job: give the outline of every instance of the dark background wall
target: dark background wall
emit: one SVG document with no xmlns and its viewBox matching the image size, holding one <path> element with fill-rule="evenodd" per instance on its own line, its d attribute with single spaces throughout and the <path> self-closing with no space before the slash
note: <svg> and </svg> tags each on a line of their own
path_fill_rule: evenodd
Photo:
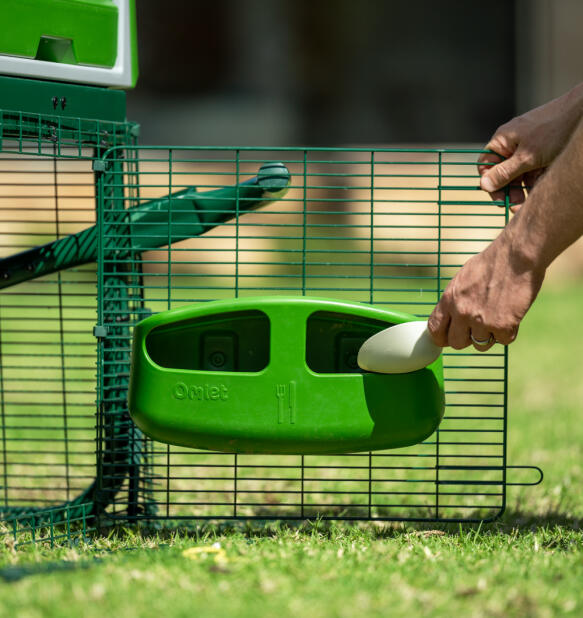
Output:
<svg viewBox="0 0 583 618">
<path fill-rule="evenodd" d="M 217 0 L 213 2 L 194 0 L 138 0 L 138 21 L 140 76 L 136 90 L 128 94 L 128 115 L 142 124 L 142 143 L 285 145 L 319 145 L 460 142 L 483 142 L 500 123 L 515 113 L 515 0 L 491 0 L 487 3 L 454 0 Z"/>
</svg>

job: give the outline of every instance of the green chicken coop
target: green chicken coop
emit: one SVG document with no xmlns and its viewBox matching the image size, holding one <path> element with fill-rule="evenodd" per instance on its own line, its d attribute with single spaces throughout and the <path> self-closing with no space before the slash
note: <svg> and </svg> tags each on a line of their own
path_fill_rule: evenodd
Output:
<svg viewBox="0 0 583 618">
<path fill-rule="evenodd" d="M 67 540 L 111 524 L 320 518 L 354 520 L 489 521 L 504 512 L 508 485 L 540 483 L 540 469 L 508 464 L 508 350 L 498 344 L 486 353 L 448 350 L 431 366 L 401 376 L 362 372 L 355 359 L 365 339 L 394 324 L 427 317 L 455 271 L 490 242 L 509 218 L 508 199 L 495 208 L 478 188 L 475 148 L 295 148 L 138 145 L 139 127 L 126 119 L 125 93 L 138 79 L 134 0 L 11 0 L 4 2 L 0 42 L 0 510 L 3 532 L 19 543 Z M 515 468 L 530 468 L 533 479 L 517 474 Z"/>
</svg>

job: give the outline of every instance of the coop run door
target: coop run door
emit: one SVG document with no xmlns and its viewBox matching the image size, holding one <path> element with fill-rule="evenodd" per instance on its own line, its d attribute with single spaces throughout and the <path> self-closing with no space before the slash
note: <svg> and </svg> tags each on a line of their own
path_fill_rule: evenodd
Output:
<svg viewBox="0 0 583 618">
<path fill-rule="evenodd" d="M 341 149 L 173 148 L 112 149 L 102 158 L 99 176 L 99 256 L 100 410 L 127 399 L 131 339 L 135 325 L 146 317 L 168 310 L 260 296 L 315 297 L 352 302 L 426 318 L 454 273 L 494 238 L 506 221 L 509 211 L 480 191 L 476 163 L 479 151 L 439 149 Z M 113 487 L 134 487 L 136 491 L 111 494 L 110 517 L 190 519 L 266 518 L 295 519 L 310 517 L 360 519 L 475 520 L 495 518 L 504 508 L 506 483 L 507 351 L 496 345 L 486 353 L 445 351 L 443 362 L 446 409 L 439 429 L 420 443 L 401 448 L 350 453 L 302 454 L 235 453 L 172 445 L 143 436 L 117 444 L 103 433 L 111 417 L 100 417 L 103 475 Z M 171 349 L 150 341 L 163 369 L 166 365 L 202 367 L 207 360 L 188 355 L 175 332 Z M 222 349 L 222 356 L 210 354 L 208 362 L 242 362 L 219 327 L 205 345 Z M 259 341 L 247 345 L 257 353 L 250 371 L 260 372 L 269 360 Z M 351 371 L 326 360 L 326 352 L 313 351 L 311 363 L 324 364 L 331 373 Z M 225 397 L 225 389 L 211 392 L 202 384 L 192 397 Z M 131 472 L 117 460 L 141 462 Z M 191 397 L 187 382 L 178 395 Z M 346 359 L 350 364 L 350 341 L 345 341 Z"/>
<path fill-rule="evenodd" d="M 78 530 L 87 531 L 92 515 L 97 512 L 96 395 L 97 373 L 97 342 L 93 333 L 97 315 L 97 276 L 96 179 L 94 164 L 108 147 L 132 142 L 132 125 L 121 121 L 69 118 L 0 109 L 0 515 L 15 540 L 26 537 L 54 542 L 61 538 L 53 525 L 66 522 L 64 537 Z M 21 81 L 3 79 L 4 90 L 27 101 L 37 93 L 27 80 L 24 95 L 19 89 Z M 82 108 L 92 94 L 70 90 L 69 103 Z M 117 434 L 119 444 L 128 439 L 127 426 Z M 81 246 L 74 240 L 81 234 L 85 242 Z M 101 103 L 110 99 L 100 92 Z M 118 470 L 124 463 L 117 458 Z"/>
</svg>

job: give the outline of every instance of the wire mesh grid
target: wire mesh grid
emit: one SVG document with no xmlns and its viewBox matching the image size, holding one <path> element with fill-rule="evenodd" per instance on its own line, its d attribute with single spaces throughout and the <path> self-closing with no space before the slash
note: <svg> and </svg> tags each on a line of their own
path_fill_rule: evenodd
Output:
<svg viewBox="0 0 583 618">
<path fill-rule="evenodd" d="M 18 515 L 13 515 L 0 521 L 0 536 L 5 546 L 19 548 L 28 545 L 41 544 L 47 547 L 61 546 L 65 544 L 70 545 L 77 543 L 81 540 L 89 541 L 91 535 L 96 532 L 95 519 L 92 514 L 92 504 L 88 502 L 78 504 L 61 506 L 54 508 L 48 508 Z"/>
<path fill-rule="evenodd" d="M 60 542 L 91 530 L 89 521 L 95 511 L 96 463 L 96 341 L 92 333 L 96 320 L 96 264 L 88 263 L 44 273 L 38 269 L 42 262 L 42 246 L 93 226 L 96 220 L 96 186 L 92 163 L 107 147 L 133 142 L 132 125 L 75 118 L 62 118 L 2 110 L 0 114 L 0 370 L 0 513 L 3 533 L 19 542 Z"/>
<path fill-rule="evenodd" d="M 29 505 L 52 505 L 68 501 L 90 483 L 95 476 L 94 427 L 95 342 L 90 333 L 95 320 L 95 266 L 91 265 L 7 288 L 2 291 L 0 313 L 2 324 L 2 450 L 4 462 L 2 496 L 4 506 Z M 94 185 L 90 159 L 61 161 L 55 158 L 5 154 L 0 160 L 2 181 L 3 257 L 67 235 L 80 226 L 86 227 L 94 221 Z"/>
<path fill-rule="evenodd" d="M 109 497 L 108 515 L 114 519 L 295 519 L 306 518 L 473 521 L 494 519 L 504 510 L 507 484 L 507 350 L 499 345 L 486 353 L 448 350 L 444 356 L 447 412 L 437 432 L 421 444 L 403 449 L 326 456 L 218 453 L 172 446 L 144 438 L 127 423 L 126 455 L 120 456 L 119 447 L 108 438 L 107 423 L 127 418 L 126 389 L 130 368 L 130 344 L 133 325 L 149 313 L 224 298 L 273 295 L 306 295 L 362 302 L 426 317 L 456 270 L 494 238 L 508 219 L 507 202 L 493 203 L 480 191 L 476 167 L 477 149 L 297 149 L 151 148 L 132 151 L 131 165 L 107 163 L 100 177 L 100 325 L 103 329 L 100 350 L 100 478 L 106 487 L 117 488 Z M 183 191 L 213 191 L 228 185 L 235 187 L 255 176 L 266 161 L 285 166 L 293 179 L 285 197 L 260 208 L 238 188 L 232 190 L 231 204 L 216 198 L 215 219 L 201 218 L 198 229 L 186 223 L 168 206 L 156 222 L 133 216 L 148 204 Z"/>
</svg>

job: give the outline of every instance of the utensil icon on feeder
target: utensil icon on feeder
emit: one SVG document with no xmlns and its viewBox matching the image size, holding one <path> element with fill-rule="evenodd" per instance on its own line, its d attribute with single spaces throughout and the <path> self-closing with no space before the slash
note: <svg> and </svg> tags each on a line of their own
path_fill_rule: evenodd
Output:
<svg viewBox="0 0 583 618">
<path fill-rule="evenodd" d="M 276 385 L 276 395 L 278 402 L 278 424 L 284 424 L 286 421 L 286 400 L 287 398 L 288 424 L 295 424 L 296 420 L 296 381 L 290 381 L 288 385 L 280 383 Z"/>
</svg>

